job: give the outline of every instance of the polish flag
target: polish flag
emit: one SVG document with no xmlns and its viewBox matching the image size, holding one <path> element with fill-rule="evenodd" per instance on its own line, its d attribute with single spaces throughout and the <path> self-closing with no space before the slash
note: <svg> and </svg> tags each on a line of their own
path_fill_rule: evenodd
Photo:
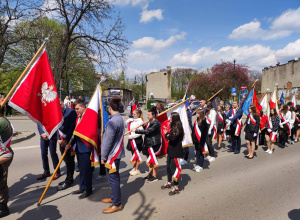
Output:
<svg viewBox="0 0 300 220">
<path fill-rule="evenodd" d="M 293 107 L 297 106 L 296 105 L 295 93 L 294 93 L 291 100 Z"/>
<path fill-rule="evenodd" d="M 92 166 L 99 164 L 98 155 L 100 155 L 101 151 L 100 147 L 103 131 L 108 119 L 105 118 L 107 114 L 103 107 L 102 100 L 102 91 L 100 85 L 97 85 L 96 89 L 87 107 L 75 129 L 73 134 L 80 137 L 83 142 L 92 149 L 91 158 Z"/>
<path fill-rule="evenodd" d="M 40 54 L 32 65 L 28 72 L 15 91 L 10 99 L 9 104 L 13 108 L 27 116 L 41 127 L 46 134 L 49 139 L 54 135 L 56 135 L 56 132 L 63 122 L 63 116 L 55 83 L 50 65 L 47 54 L 46 49 L 43 49 Z"/>
<path fill-rule="evenodd" d="M 270 102 L 270 109 L 272 108 L 276 109 L 276 112 L 279 113 L 278 109 L 277 100 L 277 88 L 275 85 L 274 90 L 271 97 Z"/>
<path fill-rule="evenodd" d="M 261 106 L 263 112 L 268 116 L 269 116 L 269 106 L 268 102 L 267 98 L 268 100 L 268 96 L 266 93 L 265 95 L 260 102 L 260 106 Z"/>
<path fill-rule="evenodd" d="M 190 126 L 189 125 L 185 102 L 181 103 L 183 104 L 178 105 L 174 108 L 158 116 L 157 118 L 161 123 L 162 144 L 162 151 L 161 155 L 166 155 L 167 153 L 168 142 L 165 138 L 165 131 L 169 132 L 170 126 L 170 117 L 172 112 L 176 112 L 179 114 L 183 127 L 184 133 L 184 137 L 182 143 L 182 147 L 188 147 L 192 145 L 193 145 L 191 134 Z"/>
</svg>

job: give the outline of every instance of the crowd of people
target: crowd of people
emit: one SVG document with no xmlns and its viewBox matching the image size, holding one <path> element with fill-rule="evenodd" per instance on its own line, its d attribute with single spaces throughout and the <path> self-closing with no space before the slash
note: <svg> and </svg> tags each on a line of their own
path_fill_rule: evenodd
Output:
<svg viewBox="0 0 300 220">
<path fill-rule="evenodd" d="M 148 123 L 144 122 L 142 111 L 137 106 L 133 107 L 132 115 L 125 123 L 119 111 L 121 99 L 114 96 L 108 103 L 108 111 L 110 118 L 107 124 L 102 138 L 99 175 L 97 179 L 107 178 L 110 184 L 112 192 L 110 198 L 103 198 L 101 202 L 112 204 L 102 213 L 111 213 L 122 210 L 119 167 L 121 159 L 125 157 L 125 145 L 127 150 L 131 152 L 132 156 L 130 162 L 133 166 L 128 175 L 136 176 L 141 174 L 139 168 L 142 161 L 142 155 L 147 157 L 146 163 L 149 167 L 148 175 L 144 178 L 148 184 L 157 181 L 159 167 L 158 156 L 162 156 L 162 134 L 168 141 L 166 168 L 167 182 L 161 186 L 161 189 L 170 189 L 168 194 L 172 196 L 180 193 L 179 180 L 182 166 L 188 163 L 189 155 L 189 147 L 182 148 L 182 142 L 184 135 L 182 122 L 178 113 L 173 112 L 170 117 L 170 127 L 161 133 L 161 124 L 155 116 L 164 111 L 164 107 L 161 103 L 147 111 Z M 243 125 L 242 120 L 243 111 L 239 106 L 237 101 L 233 101 L 232 107 L 221 102 L 217 107 L 217 112 L 211 103 L 201 99 L 199 109 L 195 110 L 196 120 L 192 122 L 192 111 L 187 106 L 187 113 L 191 130 L 195 153 L 195 161 L 194 171 L 199 172 L 203 171 L 205 160 L 212 162 L 216 160 L 215 151 L 222 148 L 222 139 L 230 142 L 228 152 L 240 153 L 241 147 L 241 133 L 244 131 L 248 154 L 244 155 L 248 159 L 254 159 L 257 144 L 266 144 L 268 148 L 265 152 L 271 155 L 274 151 L 274 145 L 277 141 L 282 149 L 288 144 L 288 137 L 292 138 L 291 143 L 297 142 L 299 138 L 300 106 L 293 107 L 292 103 L 282 104 L 278 113 L 275 108 L 270 110 L 270 115 L 265 115 L 261 110 L 259 115 L 255 106 L 251 105 L 249 109 L 249 113 Z M 44 172 L 37 180 L 45 179 L 50 176 L 49 162 L 47 155 L 49 149 L 52 160 L 54 170 L 58 163 L 58 156 L 56 152 L 57 142 L 62 154 L 67 151 L 64 160 L 66 167 L 66 179 L 58 184 L 58 191 L 64 190 L 72 186 L 74 180 L 75 162 L 75 152 L 77 156 L 80 178 L 79 188 L 71 193 L 74 195 L 79 195 L 78 199 L 84 199 L 92 194 L 92 173 L 94 169 L 91 165 L 91 154 L 92 150 L 89 144 L 79 137 L 73 134 L 75 127 L 80 121 L 86 107 L 84 101 L 80 99 L 76 100 L 67 98 L 60 102 L 64 120 L 63 124 L 50 140 L 39 126 L 41 152 Z M 0 141 L 1 145 L 0 152 L 0 217 L 8 216 L 9 212 L 7 205 L 8 199 L 8 192 L 7 179 L 8 169 L 13 157 L 13 152 L 9 145 L 12 134 L 12 127 L 6 118 L 0 116 Z M 129 130 L 128 143 L 124 143 L 125 126 Z M 59 169 L 52 180 L 62 177 Z M 214 148 L 214 140 L 218 141 Z M 71 141 L 71 148 L 67 145 Z"/>
</svg>

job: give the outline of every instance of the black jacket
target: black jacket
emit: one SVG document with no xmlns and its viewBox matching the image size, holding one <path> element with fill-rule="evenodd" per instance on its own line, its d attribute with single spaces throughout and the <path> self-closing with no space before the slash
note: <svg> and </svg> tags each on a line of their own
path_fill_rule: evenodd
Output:
<svg viewBox="0 0 300 220">
<path fill-rule="evenodd" d="M 260 118 L 257 114 L 252 117 L 255 119 L 256 123 L 256 125 L 253 124 L 249 118 L 249 115 L 251 114 L 248 114 L 245 124 L 246 124 L 245 129 L 245 131 L 247 131 L 251 133 L 255 133 L 258 134 L 260 125 Z M 249 119 L 250 123 L 248 125 L 248 121 Z"/>
<path fill-rule="evenodd" d="M 226 117 L 225 113 L 221 114 L 223 118 L 223 122 L 219 119 L 218 112 L 216 118 L 217 116 L 217 123 L 216 121 L 217 125 L 217 128 L 218 130 L 226 128 L 225 127 L 226 121 Z"/>
<path fill-rule="evenodd" d="M 136 130 L 135 133 L 138 134 L 145 134 L 144 141 L 144 145 L 147 147 L 152 147 L 152 146 L 161 144 L 162 139 L 161 134 L 161 125 L 160 123 L 156 118 L 153 122 L 149 123 L 149 125 L 147 129 L 144 127 L 146 129 L 142 130 Z"/>
<path fill-rule="evenodd" d="M 201 127 L 200 125 L 199 127 L 197 122 L 196 125 L 193 126 L 198 126 L 201 133 L 201 135 L 200 144 L 196 136 L 195 132 L 195 128 L 193 127 L 192 133 L 192 137 L 194 145 L 196 150 L 200 150 L 200 148 L 204 148 L 204 147 L 208 133 L 209 126 L 206 121 L 205 118 L 203 121 L 202 119 Z"/>
<path fill-rule="evenodd" d="M 182 142 L 184 134 L 184 133 L 182 126 L 179 132 L 179 135 L 172 135 L 168 133 L 165 134 L 165 137 L 169 142 L 167 150 L 168 156 L 171 158 L 182 158 L 184 155 L 184 151 L 182 147 Z"/>
<path fill-rule="evenodd" d="M 281 117 L 277 116 L 273 118 L 272 117 L 271 123 L 272 121 L 272 132 L 277 132 L 279 127 L 280 119 L 280 118 Z M 269 125 L 267 121 L 265 121 L 265 125 L 266 129 L 269 129 Z"/>
</svg>

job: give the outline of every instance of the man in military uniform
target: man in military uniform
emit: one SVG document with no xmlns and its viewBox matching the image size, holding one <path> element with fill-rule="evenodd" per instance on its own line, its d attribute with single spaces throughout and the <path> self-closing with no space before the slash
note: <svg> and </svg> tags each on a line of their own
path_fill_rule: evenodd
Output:
<svg viewBox="0 0 300 220">
<path fill-rule="evenodd" d="M 9 192 L 7 182 L 8 172 L 8 168 L 10 165 L 12 161 L 13 156 L 13 152 L 11 148 L 10 147 L 10 143 L 13 133 L 13 129 L 10 123 L 6 118 L 2 117 L 0 117 L 0 218 L 4 217 L 10 214 L 7 205 L 9 197 Z"/>
</svg>

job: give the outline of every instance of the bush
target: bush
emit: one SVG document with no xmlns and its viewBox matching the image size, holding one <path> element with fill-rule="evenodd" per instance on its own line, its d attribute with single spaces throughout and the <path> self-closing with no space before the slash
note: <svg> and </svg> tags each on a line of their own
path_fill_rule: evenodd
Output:
<svg viewBox="0 0 300 220">
<path fill-rule="evenodd" d="M 152 106 L 151 104 L 155 102 L 154 100 L 147 100 L 147 102 L 146 106 L 148 110 L 153 107 Z"/>
</svg>

